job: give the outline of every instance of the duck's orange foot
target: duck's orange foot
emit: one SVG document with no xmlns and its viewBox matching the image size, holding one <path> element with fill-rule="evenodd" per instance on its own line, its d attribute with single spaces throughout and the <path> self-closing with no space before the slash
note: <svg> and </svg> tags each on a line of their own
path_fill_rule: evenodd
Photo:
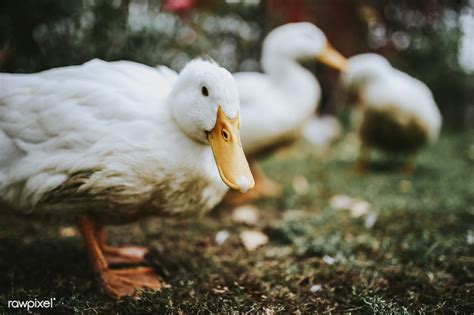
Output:
<svg viewBox="0 0 474 315">
<path fill-rule="evenodd" d="M 144 256 L 149 252 L 149 248 L 140 246 L 132 246 L 114 247 L 106 245 L 102 245 L 102 251 L 108 264 L 112 265 L 121 264 L 141 264 L 145 262 Z"/>
<path fill-rule="evenodd" d="M 244 194 L 234 191 L 229 191 L 226 195 L 223 200 L 223 203 L 226 205 L 235 206 L 241 204 L 247 203 L 251 201 L 259 198 L 259 196 L 254 192 L 256 191 L 252 190 Z"/>
<path fill-rule="evenodd" d="M 138 267 L 140 268 L 120 269 L 107 269 L 101 272 L 100 277 L 102 285 L 109 296 L 119 299 L 129 296 L 139 299 L 141 290 L 157 291 L 163 287 L 157 276 L 151 268 L 145 267 Z"/>
<path fill-rule="evenodd" d="M 278 185 L 273 184 L 273 187 L 267 186 L 261 188 L 256 185 L 255 188 L 244 194 L 237 191 L 229 191 L 225 197 L 223 202 L 228 205 L 235 206 L 251 202 L 257 199 L 268 197 L 277 197 L 282 194 L 283 189 Z"/>
<path fill-rule="evenodd" d="M 403 174 L 408 175 L 412 175 L 415 169 L 415 165 L 412 161 L 408 161 L 403 165 L 401 170 Z"/>
<path fill-rule="evenodd" d="M 257 192 L 263 197 L 278 197 L 282 194 L 283 190 L 281 185 L 276 182 L 271 180 L 267 178 L 265 178 L 262 182 L 257 188 Z"/>
<path fill-rule="evenodd" d="M 355 167 L 355 171 L 359 174 L 367 174 L 369 169 L 369 166 L 367 161 L 365 160 L 358 160 Z"/>
<path fill-rule="evenodd" d="M 370 150 L 370 148 L 366 145 L 362 144 L 359 149 L 359 156 L 356 165 L 356 172 L 360 174 L 367 174 L 369 170 Z"/>
<path fill-rule="evenodd" d="M 223 202 L 226 204 L 235 206 L 253 201 L 261 198 L 276 197 L 280 196 L 283 190 L 281 186 L 275 182 L 268 180 L 263 183 L 259 183 L 257 180 L 255 187 L 247 193 L 243 194 L 239 192 L 235 191 L 229 191 L 225 197 Z"/>
</svg>

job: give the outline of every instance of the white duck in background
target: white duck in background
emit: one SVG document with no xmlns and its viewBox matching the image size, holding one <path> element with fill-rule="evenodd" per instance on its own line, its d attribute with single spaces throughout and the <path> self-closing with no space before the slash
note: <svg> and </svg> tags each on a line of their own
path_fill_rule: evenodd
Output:
<svg viewBox="0 0 474 315">
<path fill-rule="evenodd" d="M 314 115 L 321 97 L 321 89 L 319 83 L 311 72 L 299 64 L 300 60 L 315 59 L 337 69 L 343 69 L 345 65 L 345 58 L 329 45 L 327 38 L 321 30 L 311 23 L 303 22 L 283 25 L 271 31 L 264 40 L 262 50 L 261 62 L 264 73 L 250 72 L 243 72 L 234 74 L 240 92 L 242 120 L 241 136 L 244 149 L 248 155 L 253 157 L 275 146 L 296 138 L 299 134 L 304 123 Z M 279 195 L 279 186 L 266 179 L 256 167 L 256 163 L 250 159 L 252 171 L 256 180 L 256 187 L 251 193 L 246 195 L 243 199 L 265 195 L 270 196 Z"/>
<path fill-rule="evenodd" d="M 0 201 L 8 206 L 0 208 L 0 213 L 11 213 L 28 218 L 53 219 L 78 222 L 93 267 L 107 293 L 116 298 L 135 294 L 135 289 L 158 289 L 161 285 L 151 268 L 110 269 L 109 263 L 118 261 L 141 262 L 144 252 L 137 247 L 120 248 L 107 246 L 104 242 L 103 224 L 129 222 L 143 216 L 183 214 L 208 211 L 220 201 L 229 187 L 245 191 L 253 187 L 254 181 L 242 149 L 239 136 L 239 100 L 237 87 L 231 73 L 213 63 L 200 60 L 191 61 L 179 75 L 166 68 L 157 69 L 132 62 L 108 62 L 93 60 L 83 65 L 54 69 L 34 74 L 0 74 Z"/>
<path fill-rule="evenodd" d="M 411 172 L 414 165 L 412 159 L 417 151 L 424 145 L 437 140 L 442 122 L 442 117 L 429 88 L 422 82 L 392 67 L 388 61 L 380 55 L 368 53 L 355 56 L 348 60 L 347 67 L 342 76 L 342 82 L 349 90 L 357 93 L 360 112 L 357 121 L 357 127 L 361 142 L 360 155 L 358 165 L 361 170 L 366 169 L 371 147 L 387 152 L 405 154 L 409 156 L 404 167 L 405 172 Z"/>
</svg>

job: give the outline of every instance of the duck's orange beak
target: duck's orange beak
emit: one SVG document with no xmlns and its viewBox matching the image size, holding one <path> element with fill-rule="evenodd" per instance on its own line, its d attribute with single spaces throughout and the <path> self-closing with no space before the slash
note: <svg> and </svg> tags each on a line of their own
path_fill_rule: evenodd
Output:
<svg viewBox="0 0 474 315">
<path fill-rule="evenodd" d="M 217 117 L 215 126 L 212 131 L 208 133 L 208 140 L 210 145 L 221 177 L 224 183 L 233 189 L 239 190 L 244 193 L 253 188 L 255 184 L 254 179 L 252 175 L 241 144 L 239 130 L 240 128 L 239 115 L 232 119 L 227 118 L 219 105 L 217 113 Z"/>
<path fill-rule="evenodd" d="M 324 49 L 321 54 L 317 56 L 317 59 L 321 62 L 331 67 L 339 70 L 340 71 L 345 71 L 346 66 L 347 62 L 347 59 L 328 43 L 327 43 Z"/>
</svg>

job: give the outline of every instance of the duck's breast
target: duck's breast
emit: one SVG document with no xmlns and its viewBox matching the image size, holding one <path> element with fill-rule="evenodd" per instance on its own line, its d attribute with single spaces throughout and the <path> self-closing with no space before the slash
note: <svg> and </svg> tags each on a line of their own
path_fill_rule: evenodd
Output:
<svg viewBox="0 0 474 315">
<path fill-rule="evenodd" d="M 56 69 L 33 75 L 1 75 L 2 85 L 0 89 L 0 142 L 2 146 L 0 162 L 0 199 L 11 205 L 20 213 L 42 216 L 70 217 L 82 213 L 104 213 L 104 217 L 124 218 L 148 213 L 171 212 L 185 212 L 195 209 L 207 210 L 216 203 L 217 196 L 225 191 L 216 180 L 217 169 L 212 169 L 210 148 L 187 140 L 171 119 L 165 103 L 169 89 L 170 79 L 163 80 L 158 70 L 141 65 L 126 62 L 110 63 L 94 61 L 81 66 Z M 200 155 L 207 161 L 199 160 Z"/>
</svg>

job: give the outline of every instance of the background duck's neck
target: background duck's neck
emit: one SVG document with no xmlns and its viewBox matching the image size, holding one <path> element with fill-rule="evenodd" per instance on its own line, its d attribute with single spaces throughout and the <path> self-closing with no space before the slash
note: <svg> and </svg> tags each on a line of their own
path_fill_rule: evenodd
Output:
<svg viewBox="0 0 474 315">
<path fill-rule="evenodd" d="M 292 101 L 291 107 L 299 107 L 314 111 L 318 105 L 321 94 L 321 89 L 319 83 L 311 72 L 300 65 L 296 60 L 286 57 L 281 57 L 269 55 L 264 55 L 262 59 L 262 67 L 266 74 L 269 75 L 272 81 L 278 88 L 281 92 L 286 94 Z"/>
</svg>

